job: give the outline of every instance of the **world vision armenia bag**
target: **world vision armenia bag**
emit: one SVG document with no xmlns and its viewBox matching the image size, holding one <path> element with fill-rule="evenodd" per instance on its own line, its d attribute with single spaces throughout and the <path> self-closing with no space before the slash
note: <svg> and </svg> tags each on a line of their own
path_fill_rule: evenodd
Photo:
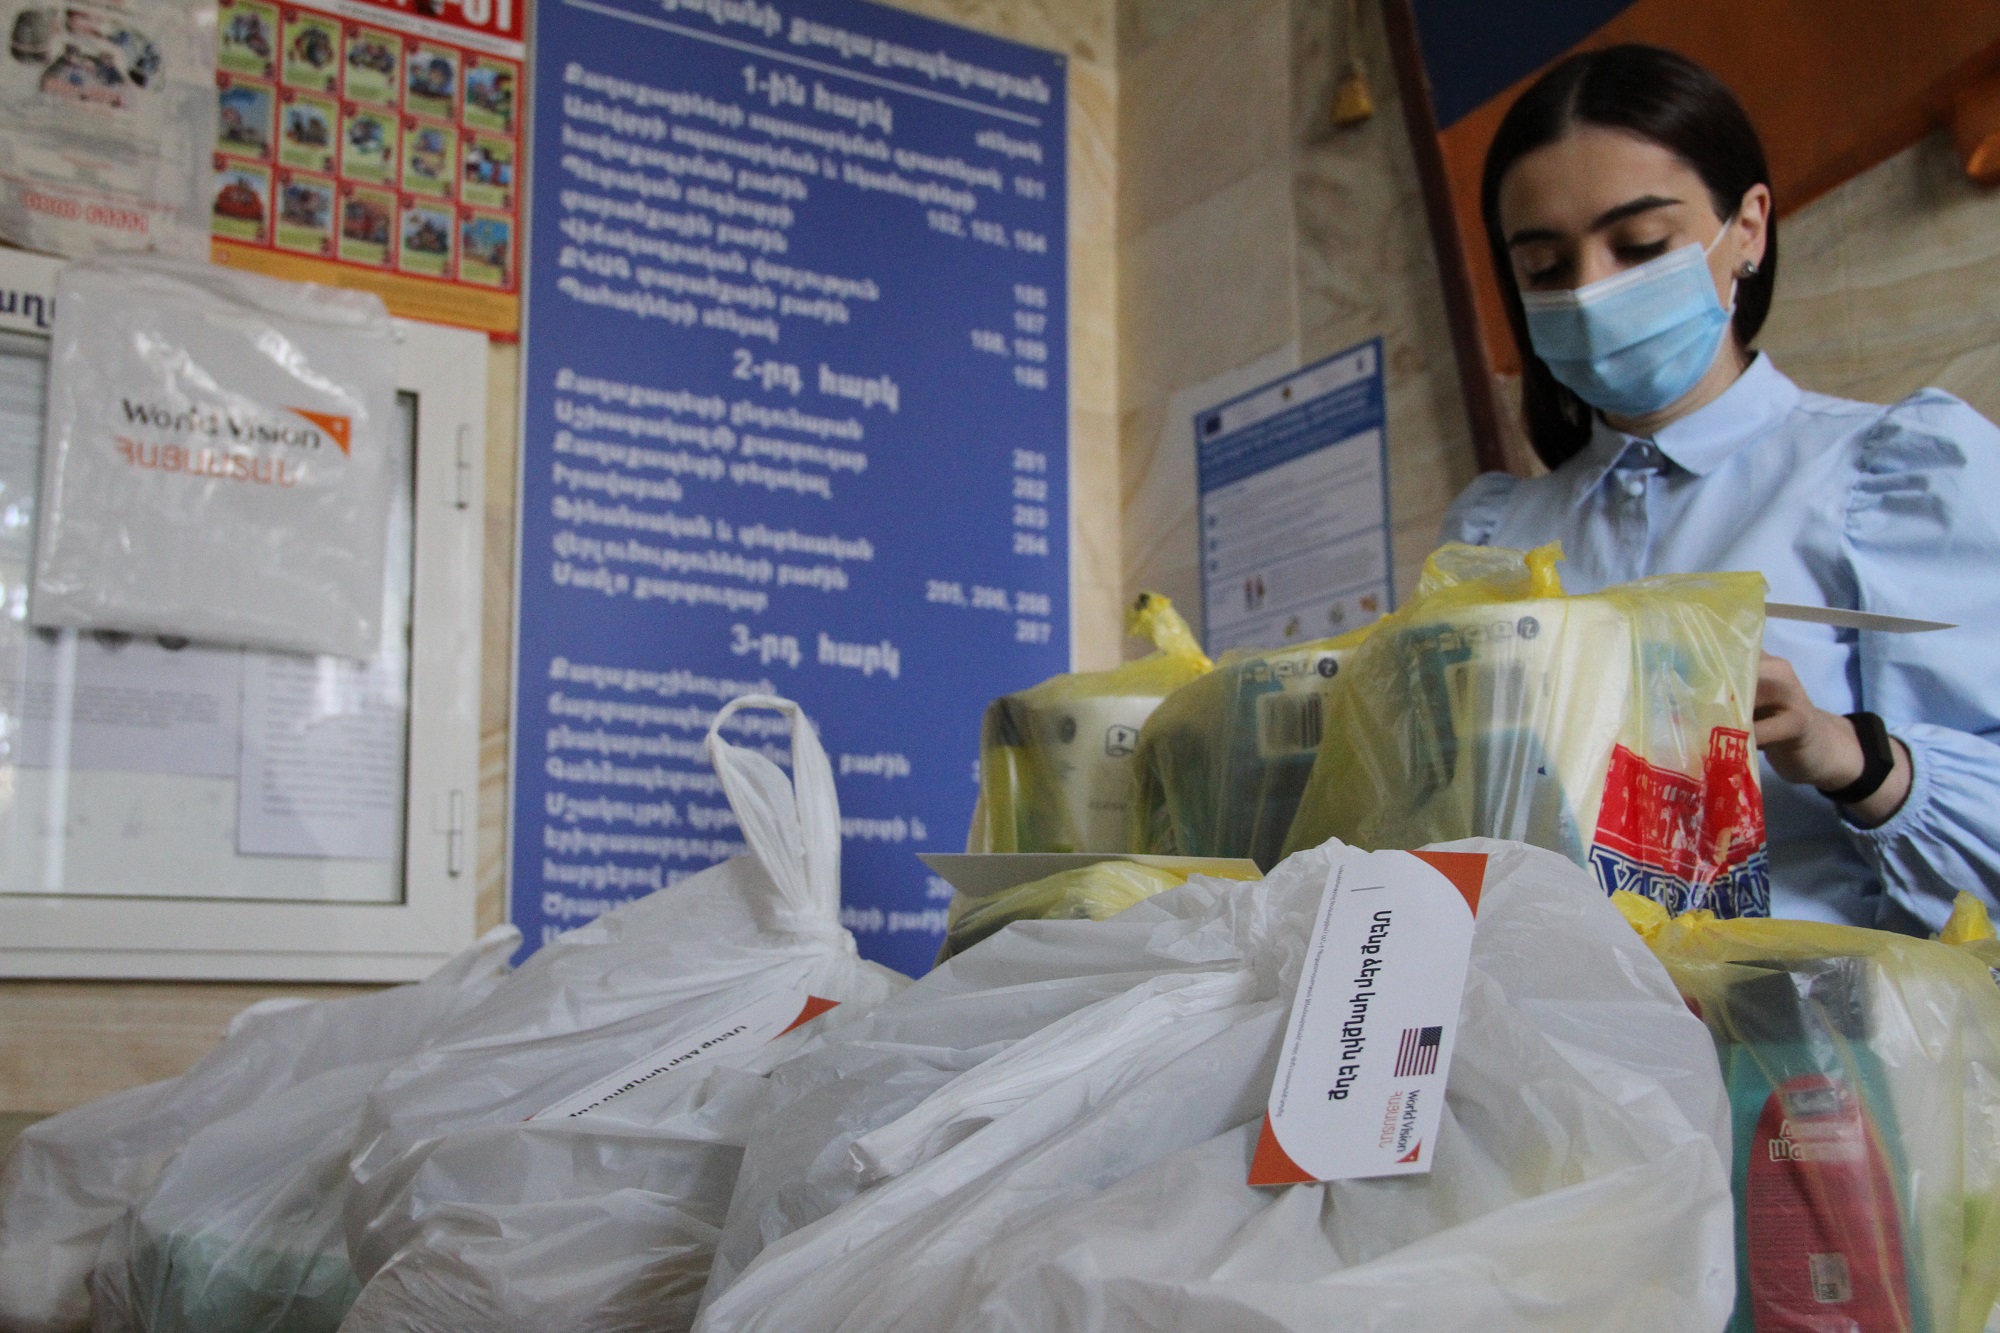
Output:
<svg viewBox="0 0 2000 1333">
<path fill-rule="evenodd" d="M 68 265 L 57 284 L 31 617 L 37 626 L 126 631 L 295 652 L 369 658 L 381 644 L 391 493 L 401 471 L 396 426 L 394 329 L 378 297 L 156 259 L 107 257 Z"/>
</svg>

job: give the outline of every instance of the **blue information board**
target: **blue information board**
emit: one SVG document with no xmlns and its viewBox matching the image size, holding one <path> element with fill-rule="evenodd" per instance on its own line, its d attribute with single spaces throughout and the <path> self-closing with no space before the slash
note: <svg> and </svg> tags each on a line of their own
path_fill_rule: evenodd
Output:
<svg viewBox="0 0 2000 1333">
<path fill-rule="evenodd" d="M 1379 337 L 1354 347 L 1195 415 L 1206 649 L 1214 656 L 1236 647 L 1277 647 L 1337 636 L 1378 618 L 1393 607 L 1385 400 Z"/>
<path fill-rule="evenodd" d="M 529 946 L 745 849 L 701 745 L 719 703 L 751 691 L 797 698 L 817 723 L 840 785 L 844 915 L 865 955 L 915 975 L 931 965 L 950 892 L 914 854 L 962 849 L 974 797 L 979 720 L 986 701 L 1068 668 L 1065 79 L 1062 57 L 854 0 L 544 0 L 535 31 L 518 572 L 510 906 Z M 789 760 L 780 717 L 751 711 L 731 738 Z"/>
</svg>

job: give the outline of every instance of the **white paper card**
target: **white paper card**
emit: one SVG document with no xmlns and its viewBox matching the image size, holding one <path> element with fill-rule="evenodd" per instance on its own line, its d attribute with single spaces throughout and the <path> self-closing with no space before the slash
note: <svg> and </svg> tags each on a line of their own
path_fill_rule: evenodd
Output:
<svg viewBox="0 0 2000 1333">
<path fill-rule="evenodd" d="M 1486 860 L 1481 853 L 1347 851 L 1337 856 L 1313 929 L 1249 1180 L 1253 1186 L 1428 1173 L 1433 1159 Z"/>
<path fill-rule="evenodd" d="M 396 857 L 401 829 L 406 713 L 400 663 L 384 657 L 366 668 L 343 659 L 248 653 L 243 658 L 241 761 L 238 800 L 238 853 L 245 855 L 282 855 L 385 860 Z"/>
<path fill-rule="evenodd" d="M 792 989 L 767 993 L 722 1018 L 708 1022 L 533 1115 L 530 1120 L 569 1118 L 590 1112 L 662 1074 L 701 1067 L 742 1052 L 751 1051 L 834 1008 L 838 1003 Z"/>
</svg>

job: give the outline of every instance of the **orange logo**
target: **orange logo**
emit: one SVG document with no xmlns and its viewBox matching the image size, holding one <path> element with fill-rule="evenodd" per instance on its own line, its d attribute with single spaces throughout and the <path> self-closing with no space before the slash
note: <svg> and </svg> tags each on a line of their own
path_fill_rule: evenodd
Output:
<svg viewBox="0 0 2000 1333">
<path fill-rule="evenodd" d="M 346 455 L 351 454 L 351 418 L 344 416 L 310 411 L 293 407 L 288 409 L 326 431 Z"/>
</svg>

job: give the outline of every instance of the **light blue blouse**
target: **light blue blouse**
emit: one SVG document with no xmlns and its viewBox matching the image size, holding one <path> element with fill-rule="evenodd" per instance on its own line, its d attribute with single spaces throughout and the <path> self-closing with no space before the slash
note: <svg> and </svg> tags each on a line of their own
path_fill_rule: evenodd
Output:
<svg viewBox="0 0 2000 1333">
<path fill-rule="evenodd" d="M 1767 624 L 1765 649 L 1790 660 L 1817 706 L 1833 712 L 1874 711 L 1911 752 L 1915 781 L 1902 809 L 1877 829 L 1858 829 L 1813 788 L 1786 783 L 1763 765 L 1773 913 L 1929 934 L 1943 925 L 1957 889 L 1974 890 L 1992 904 L 2000 887 L 2000 429 L 1950 394 L 1927 388 L 1888 408 L 1804 392 L 1760 354 L 1724 395 L 1648 440 L 1625 435 L 1599 420 L 1587 448 L 1552 474 L 1531 480 L 1498 473 L 1480 476 L 1455 502 L 1444 524 L 1444 539 L 1527 548 L 1559 538 L 1568 554 L 1561 574 L 1568 591 L 1585 592 L 1659 573 L 1754 570 L 1766 576 L 1770 599 L 1954 622 L 1959 629 L 1898 636 L 1773 620 Z"/>
</svg>

